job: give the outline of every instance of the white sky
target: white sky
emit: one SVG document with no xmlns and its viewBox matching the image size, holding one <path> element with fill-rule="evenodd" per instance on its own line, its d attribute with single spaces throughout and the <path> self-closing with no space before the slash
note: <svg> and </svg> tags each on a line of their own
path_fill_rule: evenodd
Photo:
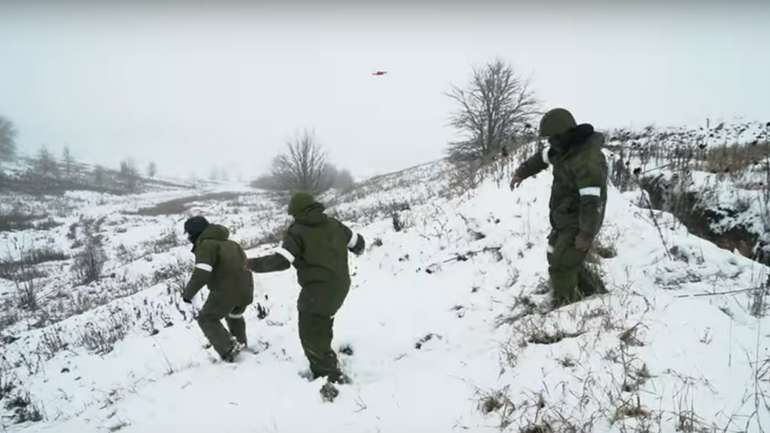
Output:
<svg viewBox="0 0 770 433">
<path fill-rule="evenodd" d="M 451 83 L 462 84 L 468 80 L 471 68 L 496 56 L 508 61 L 523 75 L 529 77 L 545 107 L 565 106 L 579 119 L 601 128 L 655 124 L 667 125 L 704 123 L 706 117 L 770 121 L 770 6 L 759 3 L 727 2 L 723 3 L 620 7 L 597 2 L 580 10 L 554 5 L 549 7 L 487 3 L 471 7 L 422 4 L 419 8 L 402 3 L 376 8 L 353 8 L 348 4 L 329 4 L 313 8 L 300 4 L 279 11 L 276 6 L 248 7 L 236 5 L 213 7 L 171 5 L 97 8 L 89 3 L 53 8 L 0 5 L 0 113 L 17 124 L 21 152 L 34 153 L 43 143 L 58 154 L 66 143 L 78 159 L 115 167 L 121 158 L 132 157 L 142 169 L 150 159 L 158 163 L 161 174 L 187 176 L 194 171 L 206 177 L 213 165 L 225 166 L 234 178 L 240 173 L 248 178 L 266 170 L 273 155 L 283 150 L 285 140 L 303 128 L 313 129 L 336 165 L 349 168 L 358 176 L 399 169 L 443 156 L 445 144 L 456 135 L 446 122 L 453 104 L 443 93 Z M 374 78 L 369 73 L 382 68 L 390 74 Z"/>
</svg>

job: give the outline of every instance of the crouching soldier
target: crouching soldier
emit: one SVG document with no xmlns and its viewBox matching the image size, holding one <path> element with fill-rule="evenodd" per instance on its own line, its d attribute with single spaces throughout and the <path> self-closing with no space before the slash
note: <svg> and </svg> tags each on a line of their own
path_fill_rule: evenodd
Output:
<svg viewBox="0 0 770 433">
<path fill-rule="evenodd" d="M 511 181 L 511 189 L 517 188 L 523 180 L 540 172 L 549 166 L 553 165 L 553 179 L 549 204 L 551 232 L 548 238 L 547 257 L 555 307 L 574 302 L 587 295 L 603 290 L 596 281 L 592 283 L 587 276 L 584 266 L 584 260 L 603 222 L 607 197 L 607 163 L 601 149 L 604 143 L 604 136 L 594 130 L 591 124 L 578 124 L 567 110 L 559 108 L 547 111 L 540 123 L 540 136 L 548 139 L 549 146 L 532 156 L 518 167 Z"/>
<path fill-rule="evenodd" d="M 249 269 L 258 273 L 286 270 L 292 265 L 296 268 L 298 282 L 301 287 L 297 306 L 299 311 L 299 336 L 305 354 L 309 362 L 313 378 L 326 376 L 330 382 L 348 382 L 348 378 L 341 372 L 336 355 L 332 347 L 334 316 L 342 305 L 349 291 L 350 281 L 348 262 L 348 250 L 358 255 L 363 253 L 365 246 L 364 237 L 352 232 L 347 226 L 325 214 L 323 205 L 315 201 L 311 195 L 304 193 L 293 194 L 288 212 L 295 219 L 285 234 L 281 247 L 273 254 L 257 258 L 250 258 L 247 262 Z"/>
<path fill-rule="evenodd" d="M 205 336 L 222 359 L 227 362 L 233 362 L 236 356 L 247 344 L 245 321 L 243 315 L 247 307 L 253 300 L 253 277 L 246 267 L 246 255 L 239 244 L 229 239 L 229 230 L 221 225 L 210 224 L 203 216 L 195 216 L 185 222 L 184 229 L 193 247 L 192 251 L 195 256 L 195 265 L 193 273 L 182 294 L 183 301 L 189 304 L 204 285 L 208 286 L 209 294 L 198 316 L 198 323 Z M 227 330 L 222 323 L 222 318 L 227 322 Z"/>
</svg>

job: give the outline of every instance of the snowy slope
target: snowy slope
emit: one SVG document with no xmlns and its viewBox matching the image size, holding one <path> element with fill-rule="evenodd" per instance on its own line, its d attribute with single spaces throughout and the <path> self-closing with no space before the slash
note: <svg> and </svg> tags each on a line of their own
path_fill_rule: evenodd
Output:
<svg viewBox="0 0 770 433">
<path fill-rule="evenodd" d="M 39 330 L 33 330 L 3 348 L 4 364 L 46 416 L 43 422 L 12 424 L 8 408 L 2 427 L 8 431 L 75 432 L 100 431 L 142 432 L 169 431 L 283 432 L 524 431 L 757 431 L 770 420 L 761 392 L 769 392 L 766 319 L 750 315 L 755 300 L 746 292 L 706 297 L 701 294 L 761 287 L 769 269 L 690 235 L 667 214 L 655 213 L 659 233 L 648 210 L 637 208 L 612 189 L 601 243 L 615 247 L 618 256 L 599 260 L 611 293 L 544 314 L 539 312 L 546 273 L 544 240 L 548 230 L 547 203 L 550 175 L 540 175 L 513 193 L 488 183 L 462 197 L 426 199 L 419 191 L 408 204 L 351 224 L 369 240 L 366 255 L 351 260 L 355 275 L 350 297 L 336 319 L 335 346 L 352 348 L 352 355 L 340 355 L 345 369 L 353 378 L 334 403 L 323 403 L 318 393 L 322 381 L 309 382 L 299 376 L 307 367 L 297 337 L 295 302 L 297 290 L 293 272 L 259 276 L 259 304 L 270 312 L 262 321 L 255 303 L 246 313 L 251 346 L 257 353 L 245 353 L 235 366 L 214 362 L 196 325 L 180 312 L 166 282 Z M 338 205 L 348 209 L 376 207 L 409 196 L 384 187 Z M 90 325 L 107 341 L 112 332 L 122 334 L 110 351 L 87 350 L 81 336 Z M 58 334 L 69 347 L 49 356 L 34 358 L 41 340 Z M 190 255 L 180 248 L 161 256 L 191 262 Z M 395 233 L 390 212 L 398 212 L 406 228 Z M 248 252 L 254 256 L 271 248 L 264 245 Z M 284 218 L 276 208 L 272 218 Z"/>
</svg>

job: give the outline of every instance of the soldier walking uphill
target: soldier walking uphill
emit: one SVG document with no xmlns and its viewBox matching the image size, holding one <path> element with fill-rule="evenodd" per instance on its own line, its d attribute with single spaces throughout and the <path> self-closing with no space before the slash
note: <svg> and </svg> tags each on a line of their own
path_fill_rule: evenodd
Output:
<svg viewBox="0 0 770 433">
<path fill-rule="evenodd" d="M 553 165 L 553 179 L 550 201 L 550 221 L 552 230 L 548 238 L 547 257 L 555 307 L 571 303 L 600 290 L 591 283 L 585 274 L 584 260 L 603 222 L 607 195 L 607 163 L 601 149 L 604 143 L 604 136 L 594 130 L 591 124 L 577 125 L 572 115 L 565 109 L 557 108 L 546 112 L 540 123 L 540 136 L 548 139 L 549 146 L 522 163 L 515 172 L 510 185 L 513 190 L 525 179 Z"/>
<path fill-rule="evenodd" d="M 285 234 L 281 248 L 271 255 L 247 259 L 248 268 L 258 273 L 286 270 L 292 265 L 296 268 L 298 282 L 301 287 L 298 301 L 299 319 L 299 335 L 304 352 L 310 363 L 310 368 L 314 378 L 326 376 L 330 382 L 344 382 L 348 379 L 341 372 L 336 355 L 331 346 L 333 335 L 334 316 L 342 305 L 349 291 L 350 281 L 348 262 L 348 250 L 358 255 L 363 253 L 365 246 L 364 237 L 352 232 L 347 226 L 325 214 L 323 205 L 315 201 L 308 193 L 298 193 L 293 195 L 287 212 L 295 219 Z"/>
<path fill-rule="evenodd" d="M 209 295 L 197 319 L 200 327 L 206 337 L 223 360 L 231 363 L 247 343 L 244 315 L 247 306 L 253 302 L 253 277 L 246 267 L 246 255 L 239 244 L 229 239 L 229 231 L 224 226 L 211 224 L 203 216 L 195 216 L 185 221 L 184 228 L 193 247 L 192 251 L 195 255 L 195 267 L 192 275 L 182 294 L 184 302 L 189 303 L 205 284 L 209 287 Z M 221 323 L 222 319 L 226 320 L 228 330 Z"/>
</svg>

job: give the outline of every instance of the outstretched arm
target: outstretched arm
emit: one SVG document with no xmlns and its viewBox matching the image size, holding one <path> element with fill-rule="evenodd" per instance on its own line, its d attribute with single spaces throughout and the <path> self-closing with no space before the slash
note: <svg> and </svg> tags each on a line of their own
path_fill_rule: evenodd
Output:
<svg viewBox="0 0 770 433">
<path fill-rule="evenodd" d="M 301 254 L 301 242 L 292 234 L 287 232 L 283 241 L 281 247 L 277 248 L 274 253 L 260 257 L 247 259 L 247 268 L 252 271 L 257 273 L 261 273 L 281 271 L 288 269 Z"/>
<path fill-rule="evenodd" d="M 543 150 L 533 155 L 525 161 L 517 168 L 511 181 L 511 189 L 515 188 L 525 179 L 535 175 L 547 168 L 550 164 L 549 157 L 550 146 L 546 146 Z"/>
</svg>

